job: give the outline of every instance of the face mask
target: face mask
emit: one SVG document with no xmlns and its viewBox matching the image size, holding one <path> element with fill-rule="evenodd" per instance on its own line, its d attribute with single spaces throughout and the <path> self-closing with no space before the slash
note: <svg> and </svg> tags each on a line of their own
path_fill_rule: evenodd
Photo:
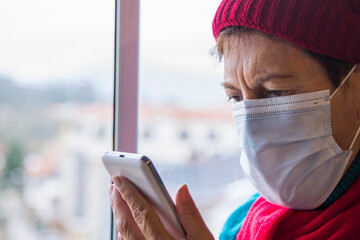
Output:
<svg viewBox="0 0 360 240">
<path fill-rule="evenodd" d="M 360 131 L 360 126 L 349 149 L 344 151 L 339 147 L 332 136 L 330 100 L 342 85 L 330 96 L 329 90 L 266 99 L 246 100 L 234 104 L 233 113 L 240 140 L 241 155 L 240 163 L 246 176 L 264 198 L 274 204 L 293 209 L 314 209 L 320 206 L 330 195 L 342 177 L 352 152 L 351 150 Z M 354 67 L 343 82 L 348 78 L 355 68 Z"/>
</svg>

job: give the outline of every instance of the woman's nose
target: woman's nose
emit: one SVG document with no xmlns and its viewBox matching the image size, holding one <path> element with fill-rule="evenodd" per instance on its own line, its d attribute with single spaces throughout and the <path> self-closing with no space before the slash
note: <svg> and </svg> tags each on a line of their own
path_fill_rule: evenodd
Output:
<svg viewBox="0 0 360 240">
<path fill-rule="evenodd" d="M 243 90 L 243 100 L 247 100 L 258 99 L 263 98 L 263 97 L 259 91 L 251 89 L 245 89 L 247 90 Z"/>
</svg>

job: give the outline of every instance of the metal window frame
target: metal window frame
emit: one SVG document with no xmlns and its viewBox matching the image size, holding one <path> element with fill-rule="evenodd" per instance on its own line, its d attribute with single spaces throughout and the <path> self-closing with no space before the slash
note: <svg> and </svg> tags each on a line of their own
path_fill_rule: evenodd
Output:
<svg viewBox="0 0 360 240">
<path fill-rule="evenodd" d="M 115 47 L 114 70 L 114 97 L 113 140 L 113 149 L 116 151 L 133 152 L 137 151 L 138 108 L 138 80 L 139 46 L 139 19 L 140 5 L 139 0 L 115 0 Z M 118 235 L 112 212 L 111 210 L 111 219 L 110 240 L 116 240 Z"/>
</svg>

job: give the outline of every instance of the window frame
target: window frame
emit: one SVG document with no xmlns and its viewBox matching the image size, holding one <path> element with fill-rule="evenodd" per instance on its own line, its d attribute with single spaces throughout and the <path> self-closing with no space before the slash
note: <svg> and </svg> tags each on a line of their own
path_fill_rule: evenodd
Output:
<svg viewBox="0 0 360 240">
<path fill-rule="evenodd" d="M 132 152 L 136 153 L 137 149 L 138 114 L 138 76 L 139 54 L 139 19 L 140 5 L 139 0 L 115 0 L 115 46 L 114 56 L 114 107 L 113 130 L 113 150 L 117 151 Z M 116 240 L 118 235 L 112 211 L 111 209 L 110 240 Z"/>
</svg>

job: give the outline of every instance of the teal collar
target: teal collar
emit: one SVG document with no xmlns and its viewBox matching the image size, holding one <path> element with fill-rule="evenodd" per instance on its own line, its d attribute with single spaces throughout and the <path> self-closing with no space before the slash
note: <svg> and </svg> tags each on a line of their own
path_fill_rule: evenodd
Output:
<svg viewBox="0 0 360 240">
<path fill-rule="evenodd" d="M 318 209 L 323 209 L 328 207 L 343 195 L 351 186 L 354 183 L 360 172 L 360 151 L 349 168 L 347 172 L 337 185 L 334 190 L 326 200 Z"/>
</svg>

